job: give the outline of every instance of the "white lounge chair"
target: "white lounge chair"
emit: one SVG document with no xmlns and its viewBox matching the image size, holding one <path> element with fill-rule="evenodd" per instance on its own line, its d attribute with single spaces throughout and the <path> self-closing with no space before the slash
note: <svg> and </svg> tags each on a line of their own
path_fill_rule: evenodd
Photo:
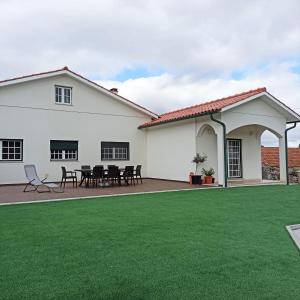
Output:
<svg viewBox="0 0 300 300">
<path fill-rule="evenodd" d="M 25 192 L 36 191 L 40 193 L 45 192 L 52 192 L 50 191 L 57 192 L 63 192 L 63 190 L 59 188 L 58 184 L 52 183 L 47 183 L 43 182 L 47 179 L 47 177 L 42 180 L 41 181 L 37 174 L 35 165 L 24 165 L 24 168 L 26 176 L 28 180 L 28 182 L 25 187 L 23 192 Z M 28 186 L 29 188 L 31 185 L 34 189 L 27 190 Z M 48 190 L 39 190 L 39 188 L 43 188 L 44 187 Z"/>
</svg>

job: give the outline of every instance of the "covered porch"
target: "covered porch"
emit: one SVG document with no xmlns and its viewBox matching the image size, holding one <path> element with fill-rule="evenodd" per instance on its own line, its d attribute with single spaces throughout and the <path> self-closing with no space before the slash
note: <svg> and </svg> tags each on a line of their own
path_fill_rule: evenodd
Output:
<svg viewBox="0 0 300 300">
<path fill-rule="evenodd" d="M 228 126 L 225 139 L 223 135 L 224 133 L 220 125 L 208 120 L 200 126 L 196 138 L 196 149 L 197 153 L 202 153 L 207 155 L 207 161 L 204 162 L 202 167 L 207 168 L 212 167 L 215 171 L 216 182 L 220 185 L 224 186 L 226 173 L 227 186 L 286 183 L 286 156 L 285 133 L 285 128 L 274 129 L 261 124 L 249 124 L 237 127 L 236 128 Z M 267 131 L 272 132 L 278 141 L 279 149 L 280 173 L 280 180 L 263 180 L 262 173 L 261 144 L 262 134 Z M 223 148 L 226 147 L 226 156 Z"/>
</svg>

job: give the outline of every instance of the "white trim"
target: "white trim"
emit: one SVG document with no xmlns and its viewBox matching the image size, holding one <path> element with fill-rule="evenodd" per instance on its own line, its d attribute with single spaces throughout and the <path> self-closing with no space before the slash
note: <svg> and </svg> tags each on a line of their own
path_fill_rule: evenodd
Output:
<svg viewBox="0 0 300 300">
<path fill-rule="evenodd" d="M 280 107 L 282 109 L 287 112 L 291 115 L 297 120 L 294 121 L 300 121 L 300 116 L 295 112 L 287 106 L 281 102 L 277 99 L 267 92 L 263 92 L 247 98 L 243 100 L 225 107 L 222 110 L 221 108 L 221 112 L 224 112 L 239 106 L 262 96 L 266 96 L 267 97 Z M 295 120 L 287 120 L 292 122 Z"/>
<path fill-rule="evenodd" d="M 72 106 L 72 87 L 63 86 L 59 85 L 55 85 L 55 89 L 54 93 L 55 99 L 55 104 L 63 105 Z M 70 102 L 66 102 L 66 98 L 69 97 Z M 57 101 L 57 96 L 59 96 L 61 101 Z M 69 92 L 69 95 L 66 94 L 66 90 L 70 91 Z M 61 94 L 57 93 L 57 90 L 60 90 Z"/>
<path fill-rule="evenodd" d="M 300 224 L 296 224 L 294 225 L 290 225 L 286 226 L 286 228 L 293 241 L 300 251 L 300 242 L 295 236 L 293 230 L 300 230 Z"/>
<path fill-rule="evenodd" d="M 103 93 L 108 96 L 125 104 L 135 109 L 144 113 L 145 114 L 154 118 L 158 118 L 158 115 L 149 111 L 125 98 L 114 93 L 101 86 L 94 82 L 79 75 L 78 75 L 71 71 L 66 69 L 61 69 L 63 70 L 59 70 L 42 74 L 38 74 L 22 78 L 9 80 L 8 81 L 0 82 L 0 87 L 7 86 L 15 84 L 27 82 L 39 79 L 47 78 L 60 75 L 67 75 L 71 77 L 72 78 L 76 79 L 85 84 Z"/>
</svg>

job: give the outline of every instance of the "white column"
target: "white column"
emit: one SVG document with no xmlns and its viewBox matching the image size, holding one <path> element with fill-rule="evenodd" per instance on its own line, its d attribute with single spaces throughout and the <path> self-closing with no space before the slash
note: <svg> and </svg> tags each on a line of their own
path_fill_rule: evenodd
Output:
<svg viewBox="0 0 300 300">
<path fill-rule="evenodd" d="M 217 149 L 218 167 L 218 184 L 224 186 L 224 179 L 225 181 L 224 174 L 224 145 L 223 132 L 220 128 L 220 130 L 217 130 Z"/>
<path fill-rule="evenodd" d="M 285 141 L 284 137 L 280 137 L 279 140 L 279 158 L 280 164 L 279 162 L 280 168 L 280 181 L 285 182 L 286 182 L 287 178 L 286 177 L 286 160 L 285 145 Z"/>
</svg>

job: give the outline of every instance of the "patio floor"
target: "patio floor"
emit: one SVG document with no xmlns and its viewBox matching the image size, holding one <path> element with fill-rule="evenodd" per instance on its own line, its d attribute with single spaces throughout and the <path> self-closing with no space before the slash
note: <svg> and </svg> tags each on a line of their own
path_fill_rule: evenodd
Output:
<svg viewBox="0 0 300 300">
<path fill-rule="evenodd" d="M 12 185 L 0 186 L 0 203 L 10 203 L 34 201 L 47 200 L 53 199 L 76 198 L 86 197 L 93 196 L 114 195 L 136 193 L 160 191 L 175 190 L 187 189 L 196 188 L 206 187 L 208 186 L 191 185 L 187 183 L 183 182 L 149 179 L 144 179 L 142 184 L 138 184 L 131 186 L 117 186 L 102 188 L 87 188 L 83 187 L 73 188 L 71 183 L 67 184 L 65 189 L 63 193 L 48 192 L 44 193 L 32 192 L 23 193 L 24 185 Z"/>
</svg>

